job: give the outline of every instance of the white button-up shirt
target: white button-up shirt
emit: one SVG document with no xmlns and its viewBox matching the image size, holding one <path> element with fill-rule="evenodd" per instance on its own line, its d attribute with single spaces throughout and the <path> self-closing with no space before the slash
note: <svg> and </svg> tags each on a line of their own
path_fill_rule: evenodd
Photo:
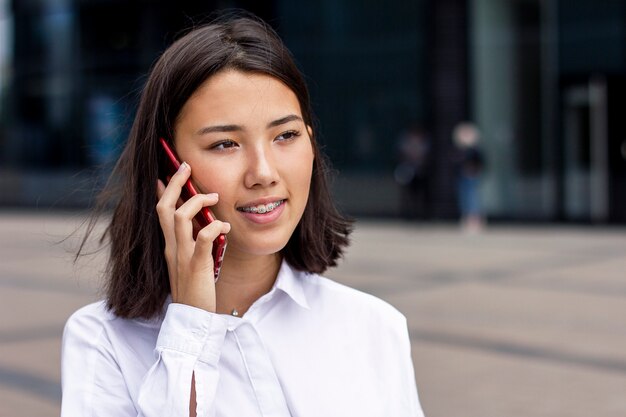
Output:
<svg viewBox="0 0 626 417">
<path fill-rule="evenodd" d="M 61 414 L 65 417 L 96 416 L 120 417 L 124 416 L 169 417 L 188 416 L 192 377 L 195 381 L 198 416 L 279 417 L 384 416 L 403 417 L 423 416 L 416 388 L 406 321 L 403 315 L 384 301 L 313 274 L 295 271 L 284 261 L 272 290 L 257 300 L 242 318 L 212 313 L 182 304 L 171 303 L 166 306 L 164 315 L 154 320 L 122 319 L 107 311 L 104 302 L 92 304 L 79 310 L 68 320 L 63 337 L 62 374 L 63 397 Z"/>
</svg>

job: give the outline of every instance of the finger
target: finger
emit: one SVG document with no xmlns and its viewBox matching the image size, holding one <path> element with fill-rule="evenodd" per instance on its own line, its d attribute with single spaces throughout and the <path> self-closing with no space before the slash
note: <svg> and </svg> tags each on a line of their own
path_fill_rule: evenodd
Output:
<svg viewBox="0 0 626 417">
<path fill-rule="evenodd" d="M 165 190 L 165 186 L 163 182 L 159 179 L 157 179 L 157 200 L 160 200 Z"/>
<path fill-rule="evenodd" d="M 156 208 L 160 223 L 163 230 L 166 241 L 166 245 L 170 245 L 171 248 L 174 243 L 175 235 L 173 231 L 174 227 L 174 213 L 176 209 L 180 204 L 180 196 L 182 188 L 189 177 L 191 173 L 191 168 L 187 163 L 183 162 L 176 173 L 170 178 L 166 187 L 160 179 L 157 183 L 157 193 L 160 197 Z"/>
<path fill-rule="evenodd" d="M 201 229 L 198 234 L 198 238 L 202 240 L 199 244 L 203 246 L 207 242 L 211 243 L 221 234 L 228 234 L 232 228 L 230 223 L 218 220 L 215 220 L 208 225 Z"/>
<path fill-rule="evenodd" d="M 174 174 L 165 188 L 163 193 L 160 198 L 159 203 L 172 209 L 175 209 L 177 200 L 180 198 L 182 188 L 191 175 L 191 168 L 187 163 L 183 162 L 176 173 Z"/>
<path fill-rule="evenodd" d="M 157 200 L 161 199 L 164 193 L 166 187 L 164 183 L 159 179 L 157 181 Z M 180 207 L 183 203 L 184 201 L 179 197 L 176 203 L 176 208 Z"/>
<path fill-rule="evenodd" d="M 212 193 L 208 194 L 198 194 L 192 197 L 181 205 L 176 209 L 175 218 L 178 218 L 188 220 L 192 220 L 200 211 L 204 207 L 211 206 L 215 205 L 218 201 L 219 197 L 217 193 Z"/>
<path fill-rule="evenodd" d="M 212 253 L 213 243 L 220 234 L 226 234 L 230 231 L 231 227 L 229 223 L 216 220 L 205 227 L 201 229 L 197 236 L 194 251 L 192 258 L 193 268 L 196 269 L 202 269 L 209 268 L 212 272 L 213 262 Z"/>
<path fill-rule="evenodd" d="M 174 216 L 175 227 L 174 228 L 177 247 L 185 253 L 190 256 L 193 251 L 193 219 L 203 207 L 216 204 L 218 200 L 218 195 L 214 193 L 210 194 L 199 194 L 191 198 L 175 211 Z"/>
<path fill-rule="evenodd" d="M 175 248 L 175 239 L 173 218 L 175 207 L 173 208 L 163 199 L 166 189 L 165 185 L 161 180 L 157 180 L 157 195 L 159 199 L 156 206 L 156 209 L 160 225 L 163 232 L 166 244 L 166 249 L 170 249 Z"/>
</svg>

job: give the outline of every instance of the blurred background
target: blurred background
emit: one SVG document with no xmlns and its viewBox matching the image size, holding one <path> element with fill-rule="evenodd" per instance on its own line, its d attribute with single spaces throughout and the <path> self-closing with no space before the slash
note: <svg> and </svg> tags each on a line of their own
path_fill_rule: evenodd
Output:
<svg viewBox="0 0 626 417">
<path fill-rule="evenodd" d="M 81 233 L 74 234 L 123 147 L 143 83 L 158 55 L 185 29 L 226 8 L 243 8 L 267 20 L 281 35 L 308 80 L 319 125 L 317 135 L 337 171 L 332 190 L 345 213 L 360 219 L 346 261 L 328 276 L 391 302 L 408 317 L 417 380 L 423 406 L 429 417 L 626 416 L 626 184 L 626 0 L 321 0 L 317 1 L 117 0 L 0 0 L 0 343 L 0 417 L 58 416 L 60 404 L 60 339 L 65 319 L 80 306 L 97 299 L 105 252 L 72 266 L 72 255 Z M 471 233 L 459 233 L 457 218 L 478 215 L 478 223 L 463 223 Z"/>
<path fill-rule="evenodd" d="M 480 143 L 486 164 L 480 190 L 484 212 L 493 219 L 614 223 L 626 221 L 626 124 L 621 117 L 626 107 L 621 99 L 626 93 L 626 2 L 621 0 L 454 0 L 370 1 L 336 0 L 303 2 L 281 1 L 234 1 L 0 0 L 0 205 L 72 207 L 88 206 L 94 191 L 88 181 L 99 181 L 115 161 L 131 124 L 138 94 L 149 70 L 159 53 L 183 30 L 202 21 L 214 11 L 228 7 L 244 8 L 267 20 L 281 34 L 309 81 L 315 109 L 320 122 L 320 138 L 340 175 L 334 186 L 342 206 L 351 214 L 390 217 L 403 214 L 402 172 L 394 174 L 402 157 L 401 140 L 406 131 L 419 131 L 428 145 L 423 192 L 428 206 L 417 210 L 416 217 L 447 220 L 457 215 L 453 129 L 460 121 L 473 121 L 480 131 Z"/>
</svg>

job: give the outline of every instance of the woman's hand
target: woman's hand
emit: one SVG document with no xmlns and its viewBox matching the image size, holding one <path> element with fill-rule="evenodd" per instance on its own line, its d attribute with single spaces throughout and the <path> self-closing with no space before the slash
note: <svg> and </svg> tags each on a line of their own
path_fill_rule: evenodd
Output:
<svg viewBox="0 0 626 417">
<path fill-rule="evenodd" d="M 190 176 L 192 170 L 188 164 L 182 163 L 180 168 L 172 177 L 167 187 L 159 180 L 157 193 L 159 198 L 156 208 L 165 239 L 165 254 L 169 275 L 172 299 L 176 303 L 180 303 L 203 309 L 210 312 L 216 312 L 216 303 L 212 249 L 213 242 L 219 234 L 229 232 L 230 224 L 216 220 L 200 230 L 194 240 L 194 227 L 193 218 L 203 207 L 215 205 L 218 200 L 218 194 L 198 194 L 183 203 L 180 197 L 182 188 Z"/>
</svg>

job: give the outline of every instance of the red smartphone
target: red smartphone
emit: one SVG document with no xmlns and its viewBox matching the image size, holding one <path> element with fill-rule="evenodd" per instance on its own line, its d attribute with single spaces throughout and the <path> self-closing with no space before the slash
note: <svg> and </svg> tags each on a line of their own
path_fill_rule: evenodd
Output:
<svg viewBox="0 0 626 417">
<path fill-rule="evenodd" d="M 170 178 L 176 173 L 180 166 L 180 163 L 174 152 L 163 138 L 159 138 L 163 151 L 163 161 L 160 162 L 159 166 L 160 168 L 159 177 L 166 185 Z M 213 243 L 212 254 L 214 262 L 214 280 L 218 280 L 227 244 L 227 240 L 225 234 L 220 234 Z M 203 207 L 199 213 L 194 218 L 201 229 L 211 223 L 216 218 L 213 214 L 207 207 Z M 198 193 L 192 183 L 190 177 L 187 181 L 181 191 L 181 198 L 184 202 Z"/>
</svg>

